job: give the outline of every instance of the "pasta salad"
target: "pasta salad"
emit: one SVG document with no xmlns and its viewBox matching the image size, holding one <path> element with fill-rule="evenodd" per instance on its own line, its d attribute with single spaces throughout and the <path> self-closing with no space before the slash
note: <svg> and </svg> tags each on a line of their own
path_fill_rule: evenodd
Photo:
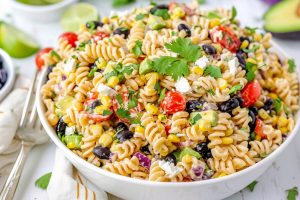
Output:
<svg viewBox="0 0 300 200">
<path fill-rule="evenodd" d="M 219 9 L 207 11 L 203 10 L 195 3 L 188 5 L 173 2 L 169 4 L 153 4 L 144 8 L 136 8 L 129 12 L 103 17 L 101 21 L 90 21 L 83 25 L 78 33 L 67 32 L 59 36 L 57 48 L 46 48 L 39 53 L 36 59 L 38 67 L 48 67 L 48 79 L 42 88 L 42 98 L 46 108 L 45 114 L 50 124 L 55 128 L 57 135 L 64 144 L 77 155 L 89 162 L 108 171 L 129 177 L 153 181 L 174 182 L 182 182 L 204 180 L 229 175 L 253 165 L 263 159 L 280 146 L 294 126 L 294 112 L 298 110 L 299 91 L 298 77 L 295 71 L 295 62 L 291 59 L 282 60 L 270 50 L 271 33 L 261 33 L 254 28 L 242 27 L 236 17 L 236 10 L 233 6 L 232 10 Z"/>
</svg>

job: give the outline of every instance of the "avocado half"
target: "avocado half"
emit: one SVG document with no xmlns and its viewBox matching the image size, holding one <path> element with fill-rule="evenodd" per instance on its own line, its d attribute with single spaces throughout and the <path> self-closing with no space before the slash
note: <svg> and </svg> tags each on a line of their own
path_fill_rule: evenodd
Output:
<svg viewBox="0 0 300 200">
<path fill-rule="evenodd" d="M 300 0 L 284 0 L 276 4 L 269 9 L 264 16 L 265 23 L 264 27 L 266 31 L 272 32 L 275 37 L 277 37 L 285 39 L 300 39 Z"/>
</svg>

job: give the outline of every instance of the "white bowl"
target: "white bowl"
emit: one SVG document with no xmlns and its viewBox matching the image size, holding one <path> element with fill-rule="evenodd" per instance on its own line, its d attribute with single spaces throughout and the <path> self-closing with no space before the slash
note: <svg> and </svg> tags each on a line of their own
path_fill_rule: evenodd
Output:
<svg viewBox="0 0 300 200">
<path fill-rule="evenodd" d="M 106 191 L 124 199 L 137 200 L 163 200 L 167 199 L 176 200 L 212 200 L 225 198 L 241 190 L 264 173 L 269 168 L 272 163 L 289 145 L 299 130 L 300 123 L 297 123 L 294 129 L 281 146 L 263 160 L 254 165 L 236 173 L 224 177 L 202 181 L 191 182 L 171 183 L 152 182 L 143 180 L 134 179 L 111 173 L 88 162 L 82 159 L 76 155 L 63 144 L 56 135 L 54 129 L 50 126 L 45 117 L 45 109 L 42 100 L 41 95 L 37 95 L 37 108 L 40 119 L 47 133 L 56 145 L 63 153 L 84 176 L 93 183 Z M 274 43 L 273 51 L 277 52 L 280 57 L 286 57 L 286 54 Z M 38 91 L 41 91 L 41 88 L 45 81 L 46 75 L 45 69 L 38 85 Z M 297 112 L 296 118 L 298 119 L 300 112 Z"/>
<path fill-rule="evenodd" d="M 5 84 L 0 91 L 0 101 L 4 98 L 5 98 L 12 88 L 14 84 L 15 80 L 15 71 L 12 60 L 11 59 L 9 55 L 4 51 L 0 48 L 0 56 L 2 57 L 3 61 L 3 66 L 7 72 L 7 79 Z"/>
<path fill-rule="evenodd" d="M 7 0 L 13 11 L 13 12 L 31 20 L 36 21 L 42 21 L 46 22 L 53 21 L 60 19 L 61 16 L 66 8 L 71 5 L 77 2 L 79 0 L 64 0 L 61 2 L 53 4 L 42 6 L 37 6 L 29 5 L 19 2 L 15 0 Z"/>
</svg>

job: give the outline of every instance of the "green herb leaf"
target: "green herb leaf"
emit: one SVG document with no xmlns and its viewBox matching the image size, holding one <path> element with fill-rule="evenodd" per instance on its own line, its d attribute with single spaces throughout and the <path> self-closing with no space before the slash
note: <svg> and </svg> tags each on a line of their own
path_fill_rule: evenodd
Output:
<svg viewBox="0 0 300 200">
<path fill-rule="evenodd" d="M 190 39 L 186 38 L 176 38 L 178 39 L 174 40 L 170 43 L 165 44 L 166 48 L 170 51 L 177 53 L 182 57 L 189 61 L 195 62 L 201 55 L 201 51 L 199 45 L 194 45 L 192 44 Z"/>
<path fill-rule="evenodd" d="M 246 77 L 247 81 L 250 82 L 253 80 L 254 80 L 255 76 L 255 72 L 256 70 L 255 66 L 256 66 L 254 63 L 248 62 L 246 64 L 246 72 L 247 70 Z"/>
<path fill-rule="evenodd" d="M 150 1 L 150 5 L 155 6 L 157 5 L 157 3 L 153 1 Z"/>
<path fill-rule="evenodd" d="M 154 13 L 155 16 L 157 16 L 161 17 L 165 20 L 170 19 L 170 16 L 168 12 L 168 9 L 157 9 Z"/>
<path fill-rule="evenodd" d="M 122 105 L 123 103 L 122 95 L 118 93 L 117 95 L 116 93 L 116 99 L 119 104 Z"/>
<path fill-rule="evenodd" d="M 156 83 L 154 87 L 155 91 L 156 90 L 158 94 L 160 94 L 162 90 L 161 91 L 161 86 L 159 81 L 157 82 Z"/>
<path fill-rule="evenodd" d="M 94 74 L 98 69 L 99 68 L 95 67 L 91 69 L 88 75 L 88 78 L 90 78 L 94 76 Z"/>
<path fill-rule="evenodd" d="M 131 95 L 129 96 L 128 109 L 131 109 L 137 106 L 138 104 L 138 96 L 136 95 Z"/>
<path fill-rule="evenodd" d="M 258 28 L 254 27 L 256 28 L 246 27 L 244 28 L 250 33 L 248 34 L 253 35 L 256 31 Z"/>
<path fill-rule="evenodd" d="M 206 67 L 204 71 L 204 75 L 207 76 L 205 75 L 209 75 L 215 78 L 221 78 L 222 76 L 222 74 L 220 68 L 216 66 L 210 65 Z"/>
<path fill-rule="evenodd" d="M 256 50 L 260 48 L 260 45 L 259 44 L 255 44 L 251 49 L 243 49 L 244 52 L 248 53 L 252 53 L 256 51 Z"/>
<path fill-rule="evenodd" d="M 201 119 L 202 117 L 199 113 L 197 114 L 191 119 L 190 118 L 190 123 L 193 125 L 197 123 L 197 121 Z"/>
<path fill-rule="evenodd" d="M 282 102 L 281 99 L 277 98 L 275 99 L 274 100 L 274 109 L 277 114 L 279 114 L 280 111 L 282 106 Z"/>
<path fill-rule="evenodd" d="M 113 7 L 118 7 L 122 6 L 135 2 L 135 0 L 113 0 L 112 3 Z"/>
<path fill-rule="evenodd" d="M 295 60 L 293 59 L 288 59 L 288 66 L 289 64 L 288 71 L 289 73 L 293 73 L 294 72 L 296 67 L 295 62 Z"/>
<path fill-rule="evenodd" d="M 250 138 L 252 141 L 255 140 L 255 135 L 256 137 L 255 132 L 251 132 L 250 134 Z"/>
<path fill-rule="evenodd" d="M 49 182 L 51 178 L 52 172 L 50 172 L 42 176 L 35 181 L 35 186 L 45 190 L 46 189 L 47 189 Z"/>
<path fill-rule="evenodd" d="M 119 116 L 117 117 L 129 119 L 130 121 L 130 112 L 129 111 L 124 109 L 125 108 L 119 108 L 118 110 L 117 108 L 116 114 Z"/>
<path fill-rule="evenodd" d="M 196 1 L 200 4 L 205 4 L 206 0 L 198 0 Z"/>
<path fill-rule="evenodd" d="M 134 118 L 136 119 L 131 119 L 130 122 L 132 124 L 141 124 L 141 123 L 140 119 L 138 119 Z"/>
<path fill-rule="evenodd" d="M 288 190 L 287 189 L 288 195 L 287 196 L 287 200 L 296 200 L 296 198 L 298 195 L 298 188 L 296 187 L 294 187 L 292 188 Z"/>
<path fill-rule="evenodd" d="M 166 88 L 164 88 L 161 92 L 159 97 L 158 102 L 159 103 L 165 98 Z"/>
<path fill-rule="evenodd" d="M 108 110 L 103 110 L 103 116 L 107 116 L 112 114 L 112 111 Z"/>
<path fill-rule="evenodd" d="M 134 54 L 138 57 L 141 55 L 142 55 L 142 43 L 139 39 L 137 42 L 136 40 L 136 44 L 132 50 Z"/>
<path fill-rule="evenodd" d="M 207 17 L 210 19 L 212 19 L 216 18 L 221 19 L 221 16 L 219 15 L 217 14 L 219 13 L 213 12 L 212 11 L 208 13 Z"/>
<path fill-rule="evenodd" d="M 206 93 L 208 93 L 212 95 L 216 95 L 215 94 L 214 90 L 210 89 L 206 91 L 208 92 Z"/>
<path fill-rule="evenodd" d="M 141 13 L 137 15 L 136 14 L 135 20 L 138 20 L 136 21 L 144 19 L 145 15 L 146 14 Z"/>
<path fill-rule="evenodd" d="M 234 86 L 229 90 L 229 94 L 234 94 L 238 91 L 242 89 L 243 87 L 243 86 L 239 84 Z"/>
<path fill-rule="evenodd" d="M 235 7 L 233 6 L 231 10 L 231 16 L 230 21 L 233 21 L 237 15 L 237 11 Z"/>
<path fill-rule="evenodd" d="M 56 51 L 52 50 L 50 54 L 51 56 L 56 57 L 59 61 L 62 60 L 60 56 Z"/>
<path fill-rule="evenodd" d="M 259 182 L 256 181 L 254 181 L 248 185 L 247 188 L 252 192 L 253 192 L 255 185 Z"/>
</svg>

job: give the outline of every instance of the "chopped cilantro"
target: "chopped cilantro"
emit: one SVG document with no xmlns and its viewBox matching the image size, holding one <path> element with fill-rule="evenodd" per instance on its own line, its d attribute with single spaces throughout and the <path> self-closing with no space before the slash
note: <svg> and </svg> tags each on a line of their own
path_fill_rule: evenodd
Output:
<svg viewBox="0 0 300 200">
<path fill-rule="evenodd" d="M 47 173 L 42 176 L 35 181 L 35 186 L 45 190 L 46 189 L 47 189 L 49 182 L 51 178 L 52 172 L 48 172 L 50 173 Z"/>
<path fill-rule="evenodd" d="M 249 62 L 247 62 L 246 65 L 246 72 L 247 70 L 246 77 L 247 81 L 250 82 L 253 80 L 254 80 L 255 76 L 256 66 L 256 64 Z"/>
<path fill-rule="evenodd" d="M 237 11 L 235 7 L 233 6 L 231 10 L 231 16 L 230 21 L 233 21 L 237 15 Z"/>
<path fill-rule="evenodd" d="M 289 67 L 288 65 L 288 71 L 289 73 L 293 73 L 294 72 L 296 67 L 295 62 L 295 60 L 293 59 L 288 59 L 288 63 Z"/>
<path fill-rule="evenodd" d="M 111 114 L 113 113 L 109 110 L 103 110 L 103 116 L 107 116 Z"/>
<path fill-rule="evenodd" d="M 137 106 L 138 104 L 138 96 L 136 95 L 129 95 L 128 109 L 131 109 Z"/>
<path fill-rule="evenodd" d="M 248 53 L 252 53 L 256 51 L 256 50 L 260 48 L 260 45 L 258 44 L 254 44 L 254 46 L 250 49 L 243 49 L 244 52 Z"/>
<path fill-rule="evenodd" d="M 88 78 L 90 78 L 94 76 L 94 74 L 98 69 L 99 68 L 95 67 L 91 69 L 88 75 Z"/>
<path fill-rule="evenodd" d="M 124 109 L 125 108 L 119 108 L 118 110 L 117 108 L 116 114 L 119 116 L 117 117 L 129 119 L 130 121 L 130 112 L 129 111 Z"/>
<path fill-rule="evenodd" d="M 117 94 L 116 97 L 117 102 L 121 105 L 123 104 L 122 94 L 121 96 L 121 94 Z"/>
<path fill-rule="evenodd" d="M 113 7 L 118 7 L 122 6 L 135 2 L 135 0 L 113 0 L 112 3 Z"/>
<path fill-rule="evenodd" d="M 81 42 L 76 49 L 77 50 L 83 51 L 85 49 L 86 43 L 85 42 Z M 74 55 L 73 54 L 72 58 L 76 59 L 76 56 Z"/>
<path fill-rule="evenodd" d="M 247 188 L 252 192 L 253 192 L 255 185 L 259 182 L 256 181 L 254 181 L 248 185 Z"/>
<path fill-rule="evenodd" d="M 141 13 L 137 15 L 136 14 L 135 20 L 138 20 L 136 21 L 144 19 L 145 15 L 146 14 Z"/>
<path fill-rule="evenodd" d="M 191 119 L 190 118 L 190 123 L 193 125 L 197 123 L 197 121 L 201 119 L 202 117 L 199 113 L 197 114 Z"/>
<path fill-rule="evenodd" d="M 251 132 L 250 135 L 250 137 L 251 141 L 255 140 L 255 132 Z"/>
<path fill-rule="evenodd" d="M 161 17 L 165 20 L 170 19 L 170 16 L 168 12 L 168 9 L 157 9 L 154 13 L 154 15 Z"/>
<path fill-rule="evenodd" d="M 242 89 L 243 87 L 243 86 L 239 84 L 234 86 L 229 90 L 229 94 L 234 94 L 238 91 Z"/>
<path fill-rule="evenodd" d="M 141 123 L 140 119 L 138 119 L 134 118 L 136 119 L 131 119 L 130 122 L 132 124 L 141 124 Z"/>
<path fill-rule="evenodd" d="M 52 50 L 50 54 L 51 56 L 56 57 L 60 62 L 61 58 L 57 52 L 53 50 Z"/>
<path fill-rule="evenodd" d="M 298 188 L 296 187 L 294 187 L 292 188 L 288 190 L 287 189 L 288 195 L 287 196 L 287 200 L 296 200 L 296 198 L 298 195 Z"/>
<path fill-rule="evenodd" d="M 221 16 L 219 15 L 217 14 L 219 13 L 213 12 L 212 11 L 208 13 L 207 17 L 210 19 L 212 19 L 216 18 L 221 19 Z"/>
<path fill-rule="evenodd" d="M 157 81 L 154 87 L 154 88 L 157 92 L 159 95 L 161 92 L 161 86 L 159 80 L 158 83 Z"/>
<path fill-rule="evenodd" d="M 280 111 L 282 106 L 282 102 L 279 98 L 275 98 L 277 99 L 274 99 L 274 109 L 277 114 L 279 114 Z"/>
<path fill-rule="evenodd" d="M 210 65 L 206 67 L 204 71 L 204 75 L 209 75 L 215 78 L 221 78 L 222 76 L 222 74 L 220 68 L 216 66 Z"/>
<path fill-rule="evenodd" d="M 135 42 L 136 44 L 132 50 L 132 51 L 138 58 L 141 54 L 142 56 L 142 42 L 139 40 Z"/>
<path fill-rule="evenodd" d="M 206 91 L 208 92 L 208 93 L 212 95 L 215 95 L 215 92 L 211 89 L 210 89 Z"/>
<path fill-rule="evenodd" d="M 176 32 L 174 31 L 172 31 L 171 34 L 172 36 L 176 36 Z"/>
<path fill-rule="evenodd" d="M 258 28 L 245 27 L 245 29 L 250 33 L 248 34 L 253 35 L 256 31 Z"/>
<path fill-rule="evenodd" d="M 159 97 L 158 102 L 159 103 L 165 98 L 166 88 L 164 88 L 161 92 Z"/>
</svg>

